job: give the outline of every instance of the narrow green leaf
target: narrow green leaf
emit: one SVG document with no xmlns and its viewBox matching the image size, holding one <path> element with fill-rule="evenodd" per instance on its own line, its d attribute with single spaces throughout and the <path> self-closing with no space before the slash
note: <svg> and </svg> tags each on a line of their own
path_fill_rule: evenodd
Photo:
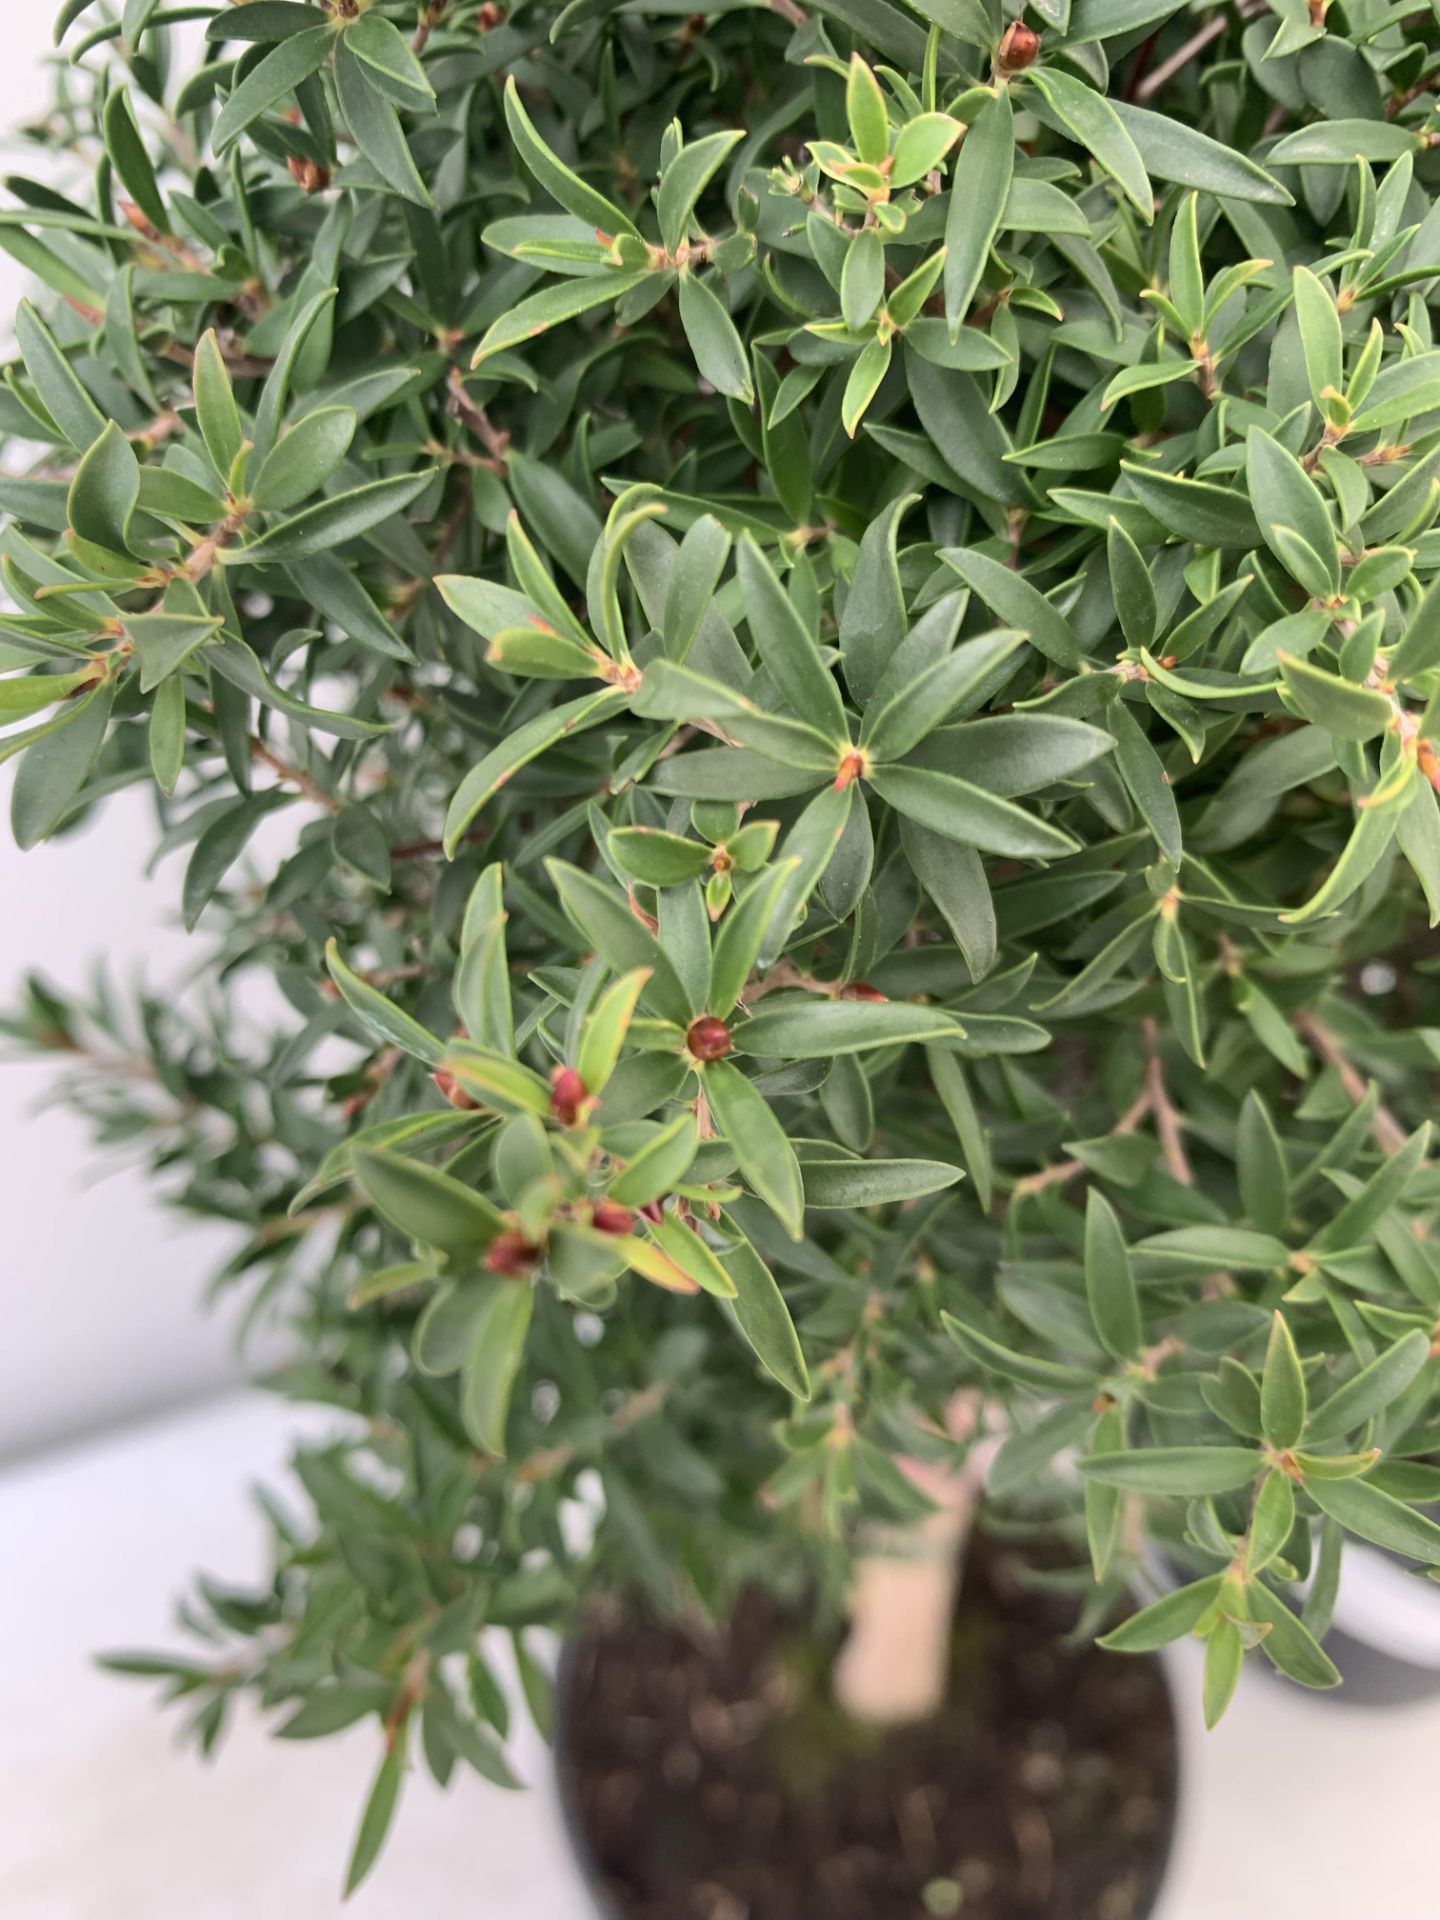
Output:
<svg viewBox="0 0 1440 1920">
<path fill-rule="evenodd" d="M 1012 181 L 1014 158 L 1013 114 L 1008 90 L 1002 89 L 981 109 L 967 132 L 953 168 L 947 203 L 944 274 L 945 316 L 952 339 L 957 334 L 979 286 L 1002 218 Z"/>
<path fill-rule="evenodd" d="M 725 1060 L 710 1061 L 701 1074 L 702 1088 L 718 1126 L 734 1150 L 742 1176 L 756 1193 L 775 1213 L 793 1240 L 803 1236 L 804 1195 L 800 1168 L 792 1145 L 764 1096 L 745 1075 Z"/>
<path fill-rule="evenodd" d="M 1124 1238 L 1114 1209 L 1096 1186 L 1088 1191 L 1085 1224 L 1084 1265 L 1087 1295 L 1091 1316 L 1102 1344 L 1118 1361 L 1131 1361 L 1138 1356 L 1144 1339 L 1139 1300 Z"/>
<path fill-rule="evenodd" d="M 1289 1326 L 1283 1314 L 1277 1311 L 1273 1316 L 1261 1382 L 1261 1421 L 1265 1439 L 1276 1449 L 1286 1449 L 1296 1445 L 1305 1427 L 1307 1411 L 1307 1392 L 1304 1374 Z"/>
</svg>

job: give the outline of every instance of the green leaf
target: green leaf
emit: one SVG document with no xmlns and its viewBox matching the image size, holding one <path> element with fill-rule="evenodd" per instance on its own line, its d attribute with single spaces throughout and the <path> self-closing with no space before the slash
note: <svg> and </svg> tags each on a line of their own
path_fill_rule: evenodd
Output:
<svg viewBox="0 0 1440 1920">
<path fill-rule="evenodd" d="M 221 558 L 230 564 L 265 565 L 295 561 L 330 552 L 402 512 L 430 484 L 435 469 L 377 480 L 318 502 L 278 525 L 247 546 L 223 549 Z"/>
<path fill-rule="evenodd" d="M 460 1407 L 465 1429 L 477 1446 L 497 1460 L 506 1456 L 506 1430 L 514 1383 L 523 1359 L 534 1303 L 534 1289 L 526 1282 L 500 1279 L 493 1284 L 475 1326 L 472 1345 L 462 1371 Z"/>
<path fill-rule="evenodd" d="M 668 1213 L 649 1227 L 650 1241 L 641 1243 L 659 1252 L 693 1287 L 722 1299 L 734 1299 L 736 1292 L 735 1282 L 695 1226 L 686 1223 L 673 1213 Z"/>
<path fill-rule="evenodd" d="M 558 159 L 537 133 L 521 101 L 514 75 L 506 79 L 504 98 L 505 117 L 515 146 L 530 173 L 551 198 L 590 227 L 599 229 L 611 236 L 623 233 L 636 234 L 638 230 L 628 216 L 583 181 Z"/>
<path fill-rule="evenodd" d="M 1031 815 L 1008 800 L 1000 799 L 954 776 L 918 768 L 891 766 L 873 769 L 866 778 L 875 792 L 900 812 L 947 838 L 990 852 L 1015 858 L 1049 859 L 1077 851 L 1078 844 L 1069 834 Z"/>
<path fill-rule="evenodd" d="M 1429 1360 L 1429 1338 L 1424 1331 L 1416 1330 L 1405 1335 L 1332 1393 L 1308 1418 L 1303 1436 L 1308 1446 L 1337 1440 L 1377 1415 L 1409 1388 Z"/>
<path fill-rule="evenodd" d="M 396 109 L 370 76 L 372 72 L 354 56 L 346 33 L 336 45 L 333 72 L 342 113 L 362 157 L 373 167 L 388 189 L 413 204 L 426 209 L 432 206 L 431 195 L 418 169 Z M 272 59 L 295 41 L 287 41 Z"/>
<path fill-rule="evenodd" d="M 1252 1511 L 1245 1552 L 1245 1569 L 1247 1576 L 1257 1573 L 1272 1562 L 1285 1548 L 1294 1526 L 1296 1509 L 1293 1481 L 1284 1472 L 1272 1470 L 1263 1481 Z"/>
<path fill-rule="evenodd" d="M 860 333 L 874 316 L 884 294 L 885 282 L 884 244 L 878 229 L 866 227 L 855 235 L 848 245 L 841 274 L 840 294 L 842 318 L 852 333 Z"/>
<path fill-rule="evenodd" d="M 242 446 L 244 434 L 228 370 L 213 327 L 202 336 L 195 353 L 193 376 L 196 413 L 205 446 L 222 481 L 227 479 Z"/>
<path fill-rule="evenodd" d="M 211 148 L 218 157 L 258 118 L 298 88 L 325 64 L 337 39 L 328 23 L 285 37 L 251 69 L 226 100 L 211 129 Z"/>
<path fill-rule="evenodd" d="M 627 877 L 652 886 L 670 886 L 683 883 L 707 871 L 711 863 L 711 849 L 701 843 L 653 828 L 620 828 L 611 833 L 608 844 L 613 860 Z"/>
<path fill-rule="evenodd" d="M 412 1239 L 437 1248 L 457 1262 L 470 1261 L 490 1243 L 504 1226 L 504 1218 L 484 1196 L 443 1172 L 400 1154 L 370 1147 L 354 1147 L 350 1156 L 354 1175 L 368 1200 L 392 1226 Z"/>
<path fill-rule="evenodd" d="M 1379 372 L 1364 401 L 1348 424 L 1351 434 L 1366 434 L 1391 428 L 1440 405 L 1440 351 L 1433 351 L 1392 362 Z"/>
<path fill-rule="evenodd" d="M 1202 1497 L 1236 1491 L 1254 1479 L 1264 1463 L 1256 1452 L 1229 1445 L 1157 1447 L 1105 1455 L 1093 1455 L 1076 1462 L 1083 1476 L 1142 1494 Z"/>
<path fill-rule="evenodd" d="M 139 466 L 130 443 L 117 424 L 112 420 L 81 458 L 70 487 L 66 511 L 74 534 L 114 553 L 128 552 L 131 521 L 140 494 Z"/>
<path fill-rule="evenodd" d="M 446 1048 L 437 1038 L 352 970 L 342 957 L 333 937 L 326 944 L 325 954 L 327 970 L 349 1008 L 374 1037 L 383 1044 L 397 1047 L 431 1068 L 438 1068 L 445 1058 Z"/>
<path fill-rule="evenodd" d="M 1283 686 L 1299 713 L 1338 739 L 1364 741 L 1384 732 L 1392 723 L 1396 709 L 1383 693 L 1349 683 L 1305 660 L 1281 652 L 1277 661 Z"/>
<path fill-rule="evenodd" d="M 1153 219 L 1153 192 L 1138 148 L 1117 111 L 1109 100 L 1061 68 L 1036 68 L 1026 75 L 1075 142 L 1086 148 L 1106 172 L 1110 173 L 1147 224 Z M 1167 134 L 1174 123 L 1166 122 Z"/>
<path fill-rule="evenodd" d="M 911 679 L 910 684 L 883 703 L 876 701 L 867 710 L 860 743 L 876 761 L 894 761 L 906 755 L 943 722 L 981 686 L 1000 664 L 1012 657 L 1024 642 L 1021 635 L 1002 631 L 967 641 Z"/>
<path fill-rule="evenodd" d="M 179 677 L 175 676 L 162 683 L 153 704 L 148 727 L 148 746 L 152 770 L 160 790 L 168 797 L 173 794 L 184 764 L 186 717 L 186 703 L 183 685 Z"/>
<path fill-rule="evenodd" d="M 805 1161 L 802 1165 L 806 1206 L 843 1212 L 871 1206 L 907 1203 L 951 1187 L 963 1177 L 960 1169 L 946 1162 L 912 1159 L 877 1160 L 838 1158 Z"/>
<path fill-rule="evenodd" d="M 1285 547 L 1276 537 L 1277 526 L 1287 528 L 1303 540 L 1319 559 L 1332 592 L 1338 591 L 1340 582 L 1340 555 L 1335 531 L 1320 491 L 1295 458 L 1280 442 L 1259 428 L 1252 428 L 1246 440 L 1246 476 L 1251 502 L 1264 537 L 1283 565 L 1289 564 Z"/>
<path fill-rule="evenodd" d="M 1207 1639 L 1202 1685 L 1202 1708 L 1206 1727 L 1211 1730 L 1218 1724 L 1231 1700 L 1239 1680 L 1244 1656 L 1244 1646 L 1239 1628 L 1230 1618 L 1222 1616 L 1214 1624 Z"/>
<path fill-rule="evenodd" d="M 542 333 L 593 308 L 619 300 L 651 278 L 650 268 L 627 271 L 608 271 L 595 277 L 551 284 L 506 310 L 491 324 L 472 357 L 472 367 L 477 367 L 498 353 L 524 343 Z"/>
<path fill-rule="evenodd" d="M 1269 1629 L 1260 1643 L 1268 1659 L 1282 1672 L 1304 1686 L 1323 1689 L 1340 1685 L 1340 1672 L 1307 1628 L 1262 1581 L 1257 1579 L 1247 1583 L 1244 1597 L 1251 1618 Z"/>
<path fill-rule="evenodd" d="M 1126 642 L 1133 649 L 1146 649 L 1154 643 L 1157 613 L 1153 586 L 1148 567 L 1135 542 L 1116 519 L 1112 518 L 1107 533 L 1107 558 L 1112 597 Z"/>
<path fill-rule="evenodd" d="M 1122 1653 L 1149 1654 L 1193 1632 L 1205 1619 L 1217 1602 L 1225 1575 L 1216 1573 L 1166 1594 L 1160 1599 L 1132 1615 L 1118 1627 L 1100 1637 L 1097 1644 L 1109 1650 Z"/>
<path fill-rule="evenodd" d="M 852 140 L 859 159 L 874 167 L 886 158 L 889 144 L 888 121 L 883 94 L 873 72 L 859 54 L 851 54 L 846 87 L 846 112 Z"/>
<path fill-rule="evenodd" d="M 809 1401 L 812 1389 L 807 1363 L 785 1298 L 771 1271 L 747 1239 L 742 1238 L 723 1257 L 723 1264 L 737 1290 L 728 1310 L 765 1368 L 796 1400 Z"/>
<path fill-rule="evenodd" d="M 786 921 L 775 937 L 783 944 L 789 921 L 799 904 L 797 890 L 805 878 L 805 862 L 800 856 L 790 856 L 758 875 L 729 907 L 713 945 L 709 1002 L 709 1012 L 723 1019 L 731 1012 L 759 960 L 769 929 L 779 920 Z M 849 810 L 834 831 L 836 841 Z M 782 912 L 782 901 L 795 903 Z"/>
<path fill-rule="evenodd" d="M 1309 1252 L 1319 1254 L 1351 1248 L 1365 1243 L 1404 1196 L 1430 1151 L 1431 1126 L 1427 1121 L 1415 1130 L 1400 1147 L 1388 1155 L 1383 1164 L 1310 1242 Z"/>
<path fill-rule="evenodd" d="M 979 1329 L 963 1323 L 947 1312 L 941 1311 L 941 1320 L 947 1332 L 985 1375 L 994 1374 L 1052 1395 L 1079 1390 L 1093 1393 L 1096 1383 L 1093 1372 L 1016 1352 L 1003 1346 Z"/>
<path fill-rule="evenodd" d="M 695 207 L 706 186 L 737 144 L 746 136 L 738 129 L 719 132 L 686 144 L 661 172 L 656 203 L 663 245 L 669 253 L 675 253 L 684 240 Z"/>
<path fill-rule="evenodd" d="M 44 839 L 63 821 L 85 784 L 106 735 L 114 692 L 113 683 L 106 682 L 79 696 L 34 732 L 40 736 L 26 749 L 13 782 L 11 796 L 11 829 L 18 848 L 28 850 Z M 16 737 L 11 735 L 5 746 L 14 746 Z"/>
<path fill-rule="evenodd" d="M 434 110 L 435 96 L 422 64 L 396 26 L 377 12 L 371 11 L 350 22 L 343 33 L 345 47 L 367 70 L 367 77 L 398 107 L 413 111 L 426 112 Z"/>
<path fill-rule="evenodd" d="M 76 375 L 48 327 L 28 301 L 22 299 L 16 313 L 15 334 L 26 369 L 46 410 L 67 440 L 83 453 L 106 429 L 106 419 Z"/>
<path fill-rule="evenodd" d="M 882 512 L 871 520 L 863 536 L 840 621 L 839 637 L 845 680 L 853 699 L 863 704 L 871 699 L 905 633 L 906 609 L 900 581 L 897 554 L 900 523 L 907 511 L 920 499 L 916 493 L 906 493 L 890 501 Z"/>
<path fill-rule="evenodd" d="M 644 1206 L 667 1195 L 683 1182 L 695 1157 L 698 1145 L 696 1117 L 688 1111 L 665 1125 L 628 1159 L 622 1170 L 611 1179 L 607 1196 L 620 1204 L 635 1207 Z"/>
<path fill-rule="evenodd" d="M 689 996 L 669 958 L 644 923 L 631 910 L 625 898 L 597 878 L 559 860 L 550 859 L 545 867 L 563 908 L 588 941 L 616 972 L 624 973 L 639 969 L 649 969 L 644 997 L 667 1018 L 686 1025 L 691 1015 Z"/>
<path fill-rule="evenodd" d="M 1261 1382 L 1261 1420 L 1264 1436 L 1272 1447 L 1285 1450 L 1296 1444 L 1305 1428 L 1307 1411 L 1307 1392 L 1304 1373 L 1289 1326 L 1283 1314 L 1277 1311 L 1273 1316 Z"/>
<path fill-rule="evenodd" d="M 980 284 L 1003 215 L 1011 185 L 1014 160 L 1013 116 L 1008 90 L 1002 89 L 981 109 L 966 134 L 952 172 L 946 215 L 944 279 L 945 316 L 952 338 L 956 335 Z"/>
<path fill-rule="evenodd" d="M 1292 271 L 1293 298 L 1312 399 L 1323 415 L 1327 410 L 1325 396 L 1342 392 L 1344 383 L 1344 346 L 1340 317 L 1330 291 L 1309 268 L 1297 264 Z"/>
<path fill-rule="evenodd" d="M 323 486 L 347 454 L 358 424 L 358 417 L 352 408 L 340 406 L 319 409 L 307 415 L 279 439 L 262 464 L 250 492 L 255 506 L 264 512 L 281 512 L 293 507 Z"/>
<path fill-rule="evenodd" d="M 777 1005 L 773 1000 L 735 1027 L 733 1038 L 736 1049 L 743 1053 L 790 1060 L 827 1058 L 835 1054 L 944 1038 L 963 1037 L 964 1028 L 949 1012 L 898 1002 L 833 1001 L 808 999 Z"/>
<path fill-rule="evenodd" d="M 1353 166 L 1357 160 L 1393 161 L 1415 153 L 1418 139 L 1414 131 L 1400 124 L 1379 120 L 1341 118 L 1318 121 L 1282 137 L 1267 155 L 1272 166 Z"/>
<path fill-rule="evenodd" d="M 733 1148 L 742 1176 L 761 1200 L 772 1209 L 793 1240 L 803 1237 L 804 1194 L 799 1163 L 784 1130 L 762 1093 L 740 1071 L 725 1060 L 711 1061 L 701 1072 L 702 1089 L 720 1130 Z"/>
<path fill-rule="evenodd" d="M 1137 502 L 1174 537 L 1211 547 L 1250 548 L 1258 545 L 1262 536 L 1249 502 L 1239 493 L 1210 482 L 1170 474 L 1122 460 L 1121 470 Z"/>
<path fill-rule="evenodd" d="M 713 604 L 715 592 L 730 551 L 731 535 L 715 517 L 706 513 L 688 527 L 675 557 L 665 591 L 661 629 L 667 658 L 678 664 L 685 661 Z"/>
<path fill-rule="evenodd" d="M 939 166 L 964 129 L 962 123 L 948 114 L 929 112 L 914 116 L 899 130 L 894 146 L 889 182 L 892 190 L 915 184 Z"/>
<path fill-rule="evenodd" d="M 1339 1523 L 1346 1531 L 1383 1548 L 1430 1566 L 1440 1566 L 1440 1526 L 1399 1500 L 1360 1479 L 1349 1478 L 1333 1480 L 1307 1477 L 1304 1487 L 1321 1511 Z"/>
<path fill-rule="evenodd" d="M 405 1769 L 407 1748 L 406 1727 L 404 1722 L 389 1739 L 368 1795 L 347 1869 L 343 1896 L 348 1899 L 368 1877 L 382 1850 L 396 1811 Z"/>
<path fill-rule="evenodd" d="M 1267 1234 L 1282 1234 L 1288 1221 L 1290 1202 L 1290 1181 L 1284 1150 L 1268 1110 L 1255 1089 L 1249 1090 L 1242 1104 L 1236 1139 L 1236 1164 L 1243 1207 L 1252 1223 Z M 1285 1034 L 1290 1035 L 1289 1025 L 1284 1025 Z"/>
<path fill-rule="evenodd" d="M 648 970 L 637 969 L 615 981 L 596 1004 L 585 1023 L 575 1064 L 588 1095 L 600 1095 L 614 1070 L 625 1042 L 638 998 L 650 976 Z"/>
<path fill-rule="evenodd" d="M 1115 743 L 1114 756 L 1117 769 L 1140 814 L 1164 856 L 1177 866 L 1182 858 L 1181 827 L 1173 790 L 1157 751 L 1127 705 L 1119 700 L 1112 702 L 1106 714 Z"/>
<path fill-rule="evenodd" d="M 1440 664 L 1440 577 L 1432 582 L 1407 623 L 1399 643 L 1389 658 L 1388 676 L 1397 683 L 1414 679 Z"/>
<path fill-rule="evenodd" d="M 708 282 L 700 280 L 693 271 L 684 271 L 679 278 L 679 309 L 681 322 L 701 376 L 714 389 L 747 405 L 753 404 L 754 392 L 747 352 L 725 306 Z"/>
<path fill-rule="evenodd" d="M 154 166 L 145 147 L 127 92 L 118 87 L 106 99 L 103 114 L 103 131 L 106 150 L 116 171 L 135 203 L 157 231 L 167 233 L 171 230 L 168 212 L 156 181 Z"/>
<path fill-rule="evenodd" d="M 22 674 L 11 680 L 0 680 L 0 722 L 7 725 L 14 720 L 22 720 L 55 705 L 94 680 L 94 673 L 87 665 L 74 674 Z"/>
<path fill-rule="evenodd" d="M 837 682 L 821 660 L 814 641 L 759 546 L 748 534 L 742 536 L 736 553 L 749 630 L 765 667 L 793 711 L 839 746 L 849 741 L 849 731 Z"/>
<path fill-rule="evenodd" d="M 1137 1358 L 1144 1340 L 1139 1301 L 1127 1249 L 1117 1216 L 1099 1189 L 1091 1186 L 1087 1196 L 1084 1251 L 1086 1289 L 1091 1316 L 1102 1345 L 1116 1360 L 1129 1361 Z"/>
<path fill-rule="evenodd" d="M 1264 168 L 1215 139 L 1179 115 L 1159 113 L 1118 98 L 1109 102 L 1149 173 L 1180 185 L 1236 201 L 1285 206 L 1292 204 L 1292 195 Z M 1274 149 L 1268 157 L 1275 161 Z"/>
<path fill-rule="evenodd" d="M 993 559 L 974 550 L 962 548 L 944 548 L 939 555 L 1006 625 L 1023 633 L 1047 659 L 1074 672 L 1080 668 L 1082 653 L 1063 615 L 1022 576 Z"/>
</svg>

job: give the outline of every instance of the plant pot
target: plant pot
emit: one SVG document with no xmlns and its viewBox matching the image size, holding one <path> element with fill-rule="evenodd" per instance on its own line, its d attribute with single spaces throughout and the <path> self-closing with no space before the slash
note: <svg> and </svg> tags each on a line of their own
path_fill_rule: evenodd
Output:
<svg viewBox="0 0 1440 1920">
<path fill-rule="evenodd" d="M 954 1914 L 975 1920 L 1145 1920 L 1158 1897 L 1176 1819 L 1178 1735 L 1164 1666 L 1060 1644 L 1070 1620 L 1065 1603 L 1021 1585 L 1014 1551 L 975 1543 L 955 1616 L 950 1690 L 942 1713 L 921 1725 L 888 1731 L 854 1725 L 832 1705 L 827 1682 L 834 1650 L 758 1595 L 747 1596 L 726 1633 L 703 1645 L 637 1611 L 605 1605 L 563 1658 L 558 1685 L 557 1773 L 562 1810 L 585 1877 L 603 1920 L 917 1920 Z"/>
<path fill-rule="evenodd" d="M 1355 1541 L 1347 1541 L 1342 1561 L 1340 1586 L 1326 1648 L 1339 1668 L 1345 1684 L 1325 1696 L 1343 1706 L 1405 1706 L 1440 1693 L 1440 1592 L 1432 1582 L 1416 1577 L 1414 1562 Z"/>
</svg>

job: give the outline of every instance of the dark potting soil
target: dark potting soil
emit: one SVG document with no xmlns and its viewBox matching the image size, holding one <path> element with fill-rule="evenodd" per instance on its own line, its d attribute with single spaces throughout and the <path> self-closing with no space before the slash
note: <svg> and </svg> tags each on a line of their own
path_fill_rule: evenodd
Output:
<svg viewBox="0 0 1440 1920">
<path fill-rule="evenodd" d="M 1013 1550 L 984 1544 L 972 1550 L 956 1615 L 949 1699 L 933 1721 L 886 1733 L 855 1725 L 834 1706 L 827 1689 L 831 1654 L 756 1594 L 743 1601 L 725 1639 L 704 1646 L 636 1614 L 608 1608 L 575 1648 L 565 1676 L 559 1761 L 562 1791 L 588 1867 L 619 1920 L 1048 1920 L 1143 1920 L 1156 1894 L 1170 1837 L 1176 1774 L 1175 1737 L 1167 1685 L 1156 1662 L 1059 1644 L 1074 1615 L 1062 1600 L 1022 1588 Z"/>
</svg>

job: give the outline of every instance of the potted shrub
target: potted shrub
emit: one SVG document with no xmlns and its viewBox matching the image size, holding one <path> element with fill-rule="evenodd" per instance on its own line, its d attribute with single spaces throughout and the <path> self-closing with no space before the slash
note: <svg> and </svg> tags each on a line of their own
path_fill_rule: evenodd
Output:
<svg viewBox="0 0 1440 1920">
<path fill-rule="evenodd" d="M 787 0 L 731 11 L 361 0 L 111 11 L 68 0 L 42 178 L 11 176 L 0 241 L 37 280 L 6 376 L 1 712 L 20 844 L 68 831 L 121 788 L 148 785 L 211 985 L 204 1009 L 33 985 L 10 1034 L 56 1055 L 107 1140 L 141 1144 L 182 1207 L 235 1223 L 229 1279 L 295 1328 L 282 1389 L 350 1416 L 296 1466 L 314 1513 L 274 1519 L 274 1578 L 256 1591 L 201 1585 L 191 1652 L 116 1661 L 165 1678 L 207 1748 L 246 1693 L 293 1739 L 373 1722 L 377 1770 L 346 1885 L 373 1867 L 411 1766 L 509 1779 L 494 1637 L 509 1633 L 532 1710 L 550 1714 L 535 1638 L 597 1593 L 560 1699 L 568 1795 L 625 1913 L 1141 1913 L 1159 1876 L 1172 1765 L 1164 1682 L 1138 1655 L 1202 1635 L 1206 1718 L 1222 1714 L 1248 1652 L 1315 1689 L 1340 1679 L 1323 1646 L 1348 1538 L 1436 1569 L 1437 1170 L 1429 1155 L 1440 899 L 1440 367 L 1427 300 L 1440 278 L 1430 17 L 1402 9 L 1131 0 Z M 284 997 L 259 1032 L 240 1009 L 254 975 Z M 206 47 L 176 65 L 177 25 L 201 15 Z"/>
</svg>

